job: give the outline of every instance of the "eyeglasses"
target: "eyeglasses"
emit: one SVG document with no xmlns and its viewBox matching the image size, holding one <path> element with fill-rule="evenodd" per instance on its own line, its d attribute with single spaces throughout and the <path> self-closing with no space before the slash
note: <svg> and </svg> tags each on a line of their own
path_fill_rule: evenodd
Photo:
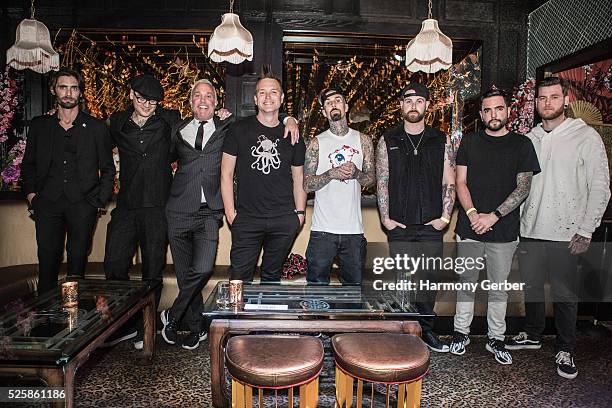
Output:
<svg viewBox="0 0 612 408">
<path fill-rule="evenodd" d="M 147 103 L 150 105 L 155 106 L 159 103 L 158 102 L 157 100 L 149 99 L 135 93 L 134 94 L 136 99 L 138 103 L 144 104 Z"/>
</svg>

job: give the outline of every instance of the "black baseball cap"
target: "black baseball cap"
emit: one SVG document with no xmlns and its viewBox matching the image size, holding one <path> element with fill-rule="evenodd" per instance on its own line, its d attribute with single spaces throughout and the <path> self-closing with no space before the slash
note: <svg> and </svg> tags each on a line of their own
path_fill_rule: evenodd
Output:
<svg viewBox="0 0 612 408">
<path fill-rule="evenodd" d="M 343 97 L 344 99 L 344 96 L 340 90 L 333 88 L 324 88 L 319 94 L 318 98 L 318 102 L 320 107 L 323 107 L 326 100 L 328 98 L 335 95 L 339 95 Z"/>
<path fill-rule="evenodd" d="M 402 99 L 411 96 L 420 96 L 428 100 L 429 98 L 429 92 L 428 88 L 424 85 L 419 83 L 411 83 L 406 86 L 402 92 Z"/>
<path fill-rule="evenodd" d="M 142 74 L 135 77 L 130 81 L 130 85 L 131 89 L 137 92 L 144 97 L 148 99 L 159 101 L 163 100 L 164 96 L 164 90 L 160 82 L 156 78 L 151 75 L 147 74 Z"/>
</svg>

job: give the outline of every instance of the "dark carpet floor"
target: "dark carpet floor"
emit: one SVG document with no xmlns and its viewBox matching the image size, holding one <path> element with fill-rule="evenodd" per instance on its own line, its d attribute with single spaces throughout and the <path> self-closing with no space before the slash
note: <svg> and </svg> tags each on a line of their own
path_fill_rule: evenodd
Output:
<svg viewBox="0 0 612 408">
<path fill-rule="evenodd" d="M 464 356 L 432 353 L 430 371 L 423 381 L 422 407 L 538 407 L 612 407 L 612 338 L 580 336 L 575 361 L 580 373 L 573 381 L 557 376 L 554 362 L 554 336 L 546 336 L 543 348 L 538 351 L 513 351 L 513 365 L 505 366 L 496 363 L 491 353 L 485 350 L 485 336 L 474 336 Z M 211 407 L 208 344 L 204 341 L 197 350 L 189 351 L 167 344 L 157 335 L 157 354 L 153 364 L 143 364 L 129 341 L 110 349 L 96 350 L 88 362 L 78 370 L 76 378 L 75 407 L 98 407 L 155 407 Z M 334 395 L 333 359 L 326 348 L 325 366 L 320 381 L 319 407 L 333 407 Z M 376 387 L 374 407 L 384 406 L 384 387 Z M 369 406 L 370 385 L 366 385 L 364 405 Z M 271 393 L 266 399 L 266 406 L 275 407 Z M 286 399 L 280 398 L 278 407 L 286 407 Z M 329 345 L 329 337 L 322 336 L 323 343 Z M 42 406 L 26 404 L 20 406 Z"/>
<path fill-rule="evenodd" d="M 553 337 L 546 337 L 544 347 L 538 351 L 517 351 L 513 353 L 514 363 L 508 367 L 498 364 L 484 347 L 485 339 L 481 336 L 474 336 L 465 356 L 432 353 L 430 372 L 423 382 L 422 407 L 612 407 L 612 338 L 580 337 L 576 357 L 579 375 L 575 380 L 567 380 L 560 377 L 555 372 Z M 152 366 L 143 365 L 129 343 L 121 344 L 110 350 L 96 352 L 77 374 L 75 402 L 78 407 L 209 407 L 210 403 L 208 344 L 204 343 L 194 352 L 166 345 L 158 335 L 156 361 Z M 320 407 L 333 407 L 333 360 L 328 356 L 321 381 Z M 376 389 L 375 406 L 384 405 L 383 389 Z"/>
</svg>

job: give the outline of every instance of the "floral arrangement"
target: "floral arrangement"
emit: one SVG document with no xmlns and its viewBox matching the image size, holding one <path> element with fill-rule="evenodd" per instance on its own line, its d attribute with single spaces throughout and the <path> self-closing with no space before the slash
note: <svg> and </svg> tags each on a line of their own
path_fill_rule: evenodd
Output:
<svg viewBox="0 0 612 408">
<path fill-rule="evenodd" d="M 510 130 L 524 135 L 530 131 L 533 126 L 534 119 L 535 97 L 535 79 L 529 78 L 513 90 L 512 101 L 510 107 L 511 111 L 508 120 L 507 128 Z"/>
<path fill-rule="evenodd" d="M 17 80 L 11 77 L 10 72 L 10 67 L 7 65 L 4 73 L 0 73 L 0 142 L 6 142 L 8 139 L 8 131 L 12 126 L 12 122 L 15 115 L 15 109 L 18 104 L 18 85 Z"/>
<path fill-rule="evenodd" d="M 307 269 L 307 263 L 306 259 L 302 256 L 298 254 L 291 253 L 286 259 L 283 266 L 282 279 L 290 279 L 298 278 L 302 275 L 306 275 Z"/>
<path fill-rule="evenodd" d="M 10 189 L 15 189 L 20 176 L 20 166 L 25 149 L 25 140 L 19 139 L 15 145 L 6 154 L 7 144 L 10 135 L 9 132 L 14 126 L 14 121 L 19 103 L 19 82 L 13 75 L 8 65 L 0 75 L 0 186 L 8 185 Z"/>
<path fill-rule="evenodd" d="M 14 185 L 20 180 L 20 166 L 25 152 L 26 144 L 26 139 L 20 139 L 9 151 L 4 161 L 0 175 L 4 184 Z"/>
</svg>

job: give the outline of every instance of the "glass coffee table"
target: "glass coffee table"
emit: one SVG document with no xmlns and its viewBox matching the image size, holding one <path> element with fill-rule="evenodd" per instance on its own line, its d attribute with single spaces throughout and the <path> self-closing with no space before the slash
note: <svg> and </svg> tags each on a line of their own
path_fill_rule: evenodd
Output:
<svg viewBox="0 0 612 408">
<path fill-rule="evenodd" d="M 62 308 L 62 302 L 59 288 L 40 295 L 12 302 L 5 307 L 7 311 L 0 316 L 0 372 L 18 374 L 35 375 L 44 380 L 49 387 L 63 387 L 65 391 L 65 401 L 55 402 L 58 406 L 73 407 L 73 386 L 75 373 L 78 367 L 86 361 L 93 350 L 100 346 L 108 337 L 138 311 L 143 310 L 144 322 L 143 357 L 149 361 L 153 358 L 155 343 L 155 288 L 144 282 L 134 281 L 78 280 L 78 307 L 69 309 Z"/>
<path fill-rule="evenodd" d="M 229 407 L 229 396 L 225 387 L 224 362 L 224 348 L 230 336 L 256 332 L 335 333 L 360 332 L 387 332 L 416 334 L 420 336 L 421 328 L 416 319 L 424 315 L 418 313 L 412 303 L 403 301 L 401 297 L 387 292 L 374 293 L 362 291 L 361 286 L 344 286 L 340 285 L 318 286 L 295 284 L 269 285 L 253 284 L 244 286 L 243 291 L 244 303 L 238 306 L 225 305 L 223 301 L 218 303 L 219 285 L 226 285 L 228 282 L 219 282 L 205 302 L 203 315 L 212 319 L 209 332 L 212 402 L 215 407 Z"/>
</svg>

